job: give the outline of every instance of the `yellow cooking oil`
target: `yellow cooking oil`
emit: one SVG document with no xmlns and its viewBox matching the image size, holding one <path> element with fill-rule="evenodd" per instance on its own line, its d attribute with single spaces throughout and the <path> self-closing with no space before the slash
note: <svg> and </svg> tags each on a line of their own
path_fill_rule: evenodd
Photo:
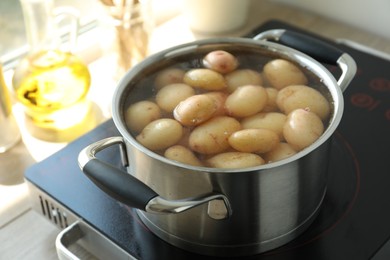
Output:
<svg viewBox="0 0 390 260">
<path fill-rule="evenodd" d="M 56 130 L 61 130 L 69 128 L 85 119 L 89 111 L 90 107 L 89 102 L 85 99 L 89 89 L 91 80 L 89 71 L 87 67 L 78 57 L 71 53 L 58 50 L 43 50 L 27 56 L 22 60 L 15 70 L 13 80 L 13 86 L 17 100 L 24 105 L 26 116 L 38 127 Z"/>
</svg>

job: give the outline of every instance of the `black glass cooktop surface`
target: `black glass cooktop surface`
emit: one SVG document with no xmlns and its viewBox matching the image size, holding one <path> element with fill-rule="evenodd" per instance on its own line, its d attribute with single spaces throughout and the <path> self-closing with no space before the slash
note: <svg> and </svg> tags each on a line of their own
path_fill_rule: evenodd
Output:
<svg viewBox="0 0 390 260">
<path fill-rule="evenodd" d="M 390 61 L 352 48 L 342 44 L 333 43 L 353 57 L 358 65 L 358 74 L 344 93 L 345 105 L 344 116 L 332 140 L 327 193 L 318 216 L 309 228 L 300 236 L 282 247 L 257 255 L 241 258 L 245 259 L 363 259 L 378 258 L 390 236 L 390 69 Z M 109 197 L 95 186 L 78 168 L 77 157 L 81 149 L 93 142 L 107 137 L 119 135 L 112 121 L 109 120 L 89 133 L 70 144 L 62 150 L 45 160 L 33 166 L 26 171 L 26 179 L 55 199 L 89 224 L 97 229 L 113 242 L 135 257 L 143 259 L 214 259 L 190 253 L 170 245 L 155 236 L 143 225 L 134 211 Z M 105 160 L 121 168 L 119 152 L 115 146 L 98 154 Z M 298 29 L 277 21 L 271 21 L 259 27 L 258 31 L 276 28 Z"/>
</svg>

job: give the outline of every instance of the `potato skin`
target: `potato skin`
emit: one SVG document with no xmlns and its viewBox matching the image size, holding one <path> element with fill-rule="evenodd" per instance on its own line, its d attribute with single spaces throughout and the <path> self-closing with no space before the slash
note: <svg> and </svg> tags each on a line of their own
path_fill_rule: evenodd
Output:
<svg viewBox="0 0 390 260">
<path fill-rule="evenodd" d="M 216 92 L 210 92 L 203 94 L 206 95 L 213 99 L 215 105 L 217 109 L 213 115 L 214 116 L 222 116 L 226 115 L 225 104 L 228 94 L 224 92 L 220 91 Z"/>
<path fill-rule="evenodd" d="M 266 106 L 262 109 L 262 112 L 275 112 L 279 111 L 279 109 L 276 102 L 277 96 L 279 91 L 277 89 L 269 87 L 265 88 L 268 97 Z"/>
<path fill-rule="evenodd" d="M 290 85 L 280 90 L 276 98 L 276 102 L 280 110 L 286 114 L 288 114 L 292 111 L 299 108 L 308 109 L 313 112 L 317 114 L 322 120 L 326 120 L 329 117 L 331 108 L 329 103 L 325 97 L 321 93 L 315 89 L 304 85 Z"/>
<path fill-rule="evenodd" d="M 195 95 L 188 98 L 179 103 L 174 110 L 173 113 L 175 119 L 185 126 L 195 126 L 200 124 L 206 121 L 211 118 L 218 109 L 213 98 L 203 94 Z"/>
<path fill-rule="evenodd" d="M 183 83 L 174 83 L 165 86 L 158 91 L 156 95 L 156 102 L 159 106 L 162 109 L 167 112 L 172 112 L 179 103 L 187 98 L 192 96 L 196 94 L 193 88 Z"/>
<path fill-rule="evenodd" d="M 232 147 L 238 151 L 243 152 L 248 152 L 263 153 L 267 152 L 271 150 L 279 143 L 279 139 L 278 135 L 274 132 L 270 130 L 266 129 L 244 129 L 235 132 L 230 136 L 228 140 L 231 147 Z"/>
<path fill-rule="evenodd" d="M 246 85 L 262 85 L 263 83 L 263 79 L 260 73 L 254 70 L 248 69 L 238 69 L 226 75 L 225 76 L 227 87 L 228 92 L 231 93 L 235 91 L 238 87 Z"/>
<path fill-rule="evenodd" d="M 225 78 L 219 73 L 210 69 L 200 68 L 198 69 L 192 69 L 186 72 L 183 79 L 185 83 L 195 88 L 211 91 L 221 90 L 226 88 L 226 85 Z"/>
<path fill-rule="evenodd" d="M 235 56 L 234 56 L 228 52 L 221 50 L 217 50 L 209 53 L 204 57 L 203 61 L 203 65 L 207 68 L 211 69 L 220 73 L 225 74 L 235 70 L 238 66 L 238 62 Z"/>
<path fill-rule="evenodd" d="M 158 90 L 167 85 L 177 83 L 182 83 L 185 72 L 184 70 L 177 68 L 168 68 L 158 73 L 154 81 L 155 89 Z"/>
<path fill-rule="evenodd" d="M 266 106 L 268 99 L 268 95 L 264 87 L 253 85 L 246 85 L 244 86 L 238 87 L 235 91 L 228 96 L 225 103 L 225 108 L 228 114 L 234 117 L 245 117 L 253 115 L 259 112 Z"/>
<path fill-rule="evenodd" d="M 144 101 L 140 101 L 129 106 L 125 112 L 125 120 L 127 125 L 131 131 L 137 133 L 141 132 L 144 127 L 151 122 L 161 117 L 161 110 L 157 104 L 151 101 L 146 100 Z"/>
<path fill-rule="evenodd" d="M 192 150 L 199 153 L 204 154 L 214 154 L 222 152 L 229 148 L 229 144 L 228 139 L 231 134 L 241 129 L 240 123 L 235 119 L 231 117 L 223 116 L 215 117 L 200 125 L 193 129 L 189 137 L 189 145 Z"/>
<path fill-rule="evenodd" d="M 255 128 L 261 129 L 260 128 L 272 130 L 274 132 L 279 136 L 280 140 L 284 140 L 283 131 L 283 127 L 287 118 L 288 117 L 284 114 L 279 112 L 262 112 L 252 116 L 244 118 L 241 122 L 242 128 L 246 129 Z"/>
<path fill-rule="evenodd" d="M 309 146 L 313 143 L 322 135 L 324 131 L 324 127 L 322 121 L 315 113 L 308 111 L 304 109 L 296 109 L 289 114 L 287 118 L 286 122 L 283 128 L 283 133 L 286 140 L 293 148 L 294 150 L 299 151 Z"/>
<path fill-rule="evenodd" d="M 283 59 L 275 59 L 268 62 L 263 68 L 263 73 L 269 83 L 275 88 L 279 90 L 285 87 L 290 85 L 303 84 L 303 85 L 307 84 L 308 80 L 304 73 L 301 70 L 301 69 L 291 62 Z"/>
<path fill-rule="evenodd" d="M 225 153 L 221 153 L 216 155 L 212 157 L 207 160 L 207 164 L 211 167 L 218 168 L 227 168 L 231 169 L 238 168 L 243 168 L 259 166 L 264 164 L 265 163 L 264 159 L 260 156 L 252 153 L 234 152 L 227 152 Z"/>
<path fill-rule="evenodd" d="M 201 162 L 191 150 L 184 146 L 180 145 L 174 145 L 165 150 L 164 155 L 166 158 L 191 165 L 196 166 L 204 166 Z"/>
<path fill-rule="evenodd" d="M 264 154 L 263 153 L 263 157 L 267 163 L 275 162 L 289 157 L 295 154 L 296 154 L 296 152 L 289 144 L 284 142 L 280 142 L 280 143 L 276 145 L 276 147 L 270 151 Z"/>
<path fill-rule="evenodd" d="M 155 151 L 162 150 L 176 144 L 181 138 L 183 134 L 183 127 L 176 120 L 167 118 L 164 118 L 153 121 L 146 126 L 145 127 L 140 134 L 136 136 L 136 140 L 144 146 L 149 149 Z"/>
</svg>

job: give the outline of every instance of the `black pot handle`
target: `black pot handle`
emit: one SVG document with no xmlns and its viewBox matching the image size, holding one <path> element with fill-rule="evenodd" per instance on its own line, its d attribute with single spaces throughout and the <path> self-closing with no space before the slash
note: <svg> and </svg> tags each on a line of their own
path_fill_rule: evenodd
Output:
<svg viewBox="0 0 390 260">
<path fill-rule="evenodd" d="M 98 159 L 95 155 L 100 151 L 112 145 L 121 145 L 125 152 L 125 142 L 123 137 L 111 137 L 96 142 L 84 148 L 79 154 L 78 159 L 79 167 L 89 179 L 103 191 L 113 198 L 131 207 L 143 210 L 152 213 L 179 213 L 202 204 L 215 200 L 222 201 L 226 209 L 226 216 L 209 214 L 209 216 L 215 219 L 223 219 L 229 217 L 232 213 L 228 199 L 223 194 L 207 194 L 196 197 L 177 200 L 168 200 L 161 197 L 152 189 L 134 176 L 105 162 Z"/>
<path fill-rule="evenodd" d="M 78 158 L 79 166 L 84 173 L 94 184 L 115 199 L 132 207 L 144 210 L 146 205 L 150 200 L 158 195 L 157 193 L 137 179 L 117 168 L 107 163 L 96 158 L 95 155 L 100 151 L 110 146 L 118 144 L 119 145 L 124 145 L 123 138 L 118 137 L 116 138 L 109 138 L 101 140 L 83 149 L 80 153 Z"/>
<path fill-rule="evenodd" d="M 339 66 L 342 71 L 342 74 L 338 80 L 338 84 L 343 92 L 346 89 L 356 72 L 356 63 L 350 55 L 330 44 L 316 38 L 300 33 L 283 29 L 275 29 L 262 32 L 254 37 L 255 40 L 273 40 L 283 45 L 287 46 L 304 53 L 322 63 Z"/>
</svg>

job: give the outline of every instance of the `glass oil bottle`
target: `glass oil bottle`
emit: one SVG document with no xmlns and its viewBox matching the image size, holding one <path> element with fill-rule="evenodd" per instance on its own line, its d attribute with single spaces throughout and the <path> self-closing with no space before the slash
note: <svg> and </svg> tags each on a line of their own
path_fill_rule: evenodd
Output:
<svg viewBox="0 0 390 260">
<path fill-rule="evenodd" d="M 34 127 L 34 134 L 39 130 L 48 131 L 52 134 L 58 135 L 61 131 L 69 130 L 73 132 L 75 137 L 81 133 L 74 133 L 74 127 L 85 120 L 90 110 L 90 105 L 86 97 L 90 87 L 90 73 L 83 61 L 71 52 L 76 42 L 78 26 L 78 18 L 74 11 L 68 8 L 60 10 L 54 16 L 53 0 L 20 0 L 24 16 L 27 39 L 31 50 L 15 69 L 12 82 L 16 98 L 24 107 L 26 118 Z M 70 17 L 71 23 L 69 36 L 69 50 L 63 50 L 61 46 L 61 32 L 57 26 L 60 21 L 64 21 L 66 17 Z M 81 131 L 86 128 L 82 127 L 76 131 Z"/>
<path fill-rule="evenodd" d="M 0 153 L 4 153 L 16 144 L 20 139 L 21 135 L 12 112 L 12 106 L 11 97 L 7 86 L 4 79 L 3 72 L 1 64 L 0 65 Z"/>
</svg>

